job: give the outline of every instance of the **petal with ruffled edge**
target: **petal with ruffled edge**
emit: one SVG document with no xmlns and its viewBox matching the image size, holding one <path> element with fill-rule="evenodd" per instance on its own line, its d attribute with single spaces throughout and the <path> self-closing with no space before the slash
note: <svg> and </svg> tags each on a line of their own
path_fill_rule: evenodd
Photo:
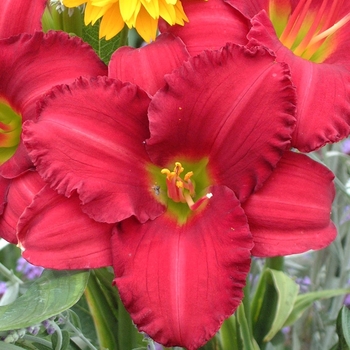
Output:
<svg viewBox="0 0 350 350">
<path fill-rule="evenodd" d="M 170 26 L 163 21 L 159 21 L 159 25 L 161 32 L 167 32 L 179 37 L 183 40 L 190 54 L 194 56 L 205 50 L 211 50 L 218 49 L 230 42 L 243 45 L 247 43 L 246 35 L 249 29 L 249 21 L 238 12 L 221 0 L 212 0 L 208 1 L 198 0 L 182 0 L 184 11 L 190 21 L 183 26 L 178 25 Z"/>
<path fill-rule="evenodd" d="M 17 1 L 9 0 L 0 0 L 0 38 L 4 38 L 23 33 L 33 33 L 42 29 L 41 20 L 47 1 L 48 0 L 15 0 Z"/>
<path fill-rule="evenodd" d="M 39 112 L 39 118 L 37 123 L 29 121 L 23 125 L 23 138 L 38 172 L 59 193 L 68 196 L 76 189 L 82 202 L 82 209 L 97 221 L 113 223 L 134 215 L 142 222 L 159 216 L 164 210 L 163 206 L 155 200 L 155 195 L 148 177 L 146 167 L 149 162 L 144 143 L 145 139 L 149 137 L 147 110 L 150 100 L 146 93 L 135 85 L 102 77 L 90 80 L 80 78 L 73 84 L 56 88 L 44 99 Z"/>
<path fill-rule="evenodd" d="M 255 244 L 251 254 L 256 256 L 265 257 L 301 253 L 311 249 L 321 249 L 329 245 L 336 238 L 336 228 L 330 220 L 331 208 L 335 193 L 333 181 L 334 175 L 327 168 L 304 155 L 288 151 L 277 165 L 276 169 L 260 190 L 255 193 L 243 204 L 243 208 L 246 213 Z"/>
<path fill-rule="evenodd" d="M 293 82 L 296 86 L 297 90 L 298 107 L 297 118 L 297 125 L 293 136 L 292 145 L 301 151 L 308 152 L 319 148 L 330 142 L 337 142 L 350 134 L 350 69 L 342 64 L 337 64 L 335 58 L 329 57 L 334 61 L 331 65 L 326 61 L 323 63 L 313 63 L 295 55 L 278 40 L 271 22 L 265 12 L 261 12 L 252 19 L 253 26 L 248 36 L 251 46 L 260 45 L 265 45 L 276 53 L 278 62 L 285 62 L 290 66 Z M 323 83 L 327 80 L 327 84 Z"/>
<path fill-rule="evenodd" d="M 181 345 L 190 350 L 197 349 L 213 336 L 225 318 L 233 313 L 242 300 L 246 276 L 249 270 L 252 241 L 245 215 L 232 191 L 222 186 L 210 189 L 213 195 L 202 211 L 196 212 L 182 227 L 165 214 L 153 221 L 141 224 L 132 218 L 120 223 L 112 237 L 113 264 L 116 277 L 115 281 L 124 304 L 138 328 L 156 341 L 167 346 Z"/>
<path fill-rule="evenodd" d="M 294 128 L 295 92 L 291 83 L 287 67 L 276 63 L 274 57 L 261 47 L 251 51 L 239 46 L 229 45 L 220 51 L 205 52 L 198 56 L 192 58 L 171 75 L 166 76 L 167 86 L 156 94 L 150 103 L 149 114 L 151 137 L 147 142 L 148 152 L 153 162 L 162 167 L 167 167 L 180 159 L 194 161 L 209 156 L 209 172 L 214 183 L 226 185 L 234 191 L 240 201 L 243 201 L 265 181 L 282 155 L 284 150 L 289 147 L 291 135 Z"/>
<path fill-rule="evenodd" d="M 127 47 L 120 47 L 112 56 L 109 65 L 109 77 L 131 82 L 139 86 L 152 95 L 158 90 L 165 85 L 164 75 L 171 72 L 189 58 L 189 54 L 181 40 L 169 34 L 162 34 L 152 43 L 138 49 Z"/>
<path fill-rule="evenodd" d="M 98 57 L 90 46 L 77 37 L 71 37 L 67 34 L 62 32 L 50 32 L 46 34 L 38 32 L 32 36 L 27 34 L 0 41 L 0 60 L 2 63 L 0 67 L 0 96 L 7 100 L 15 111 L 20 112 L 24 120 L 35 118 L 35 102 L 48 90 L 56 85 L 72 82 L 80 76 L 90 76 L 107 75 L 107 68 Z"/>
<path fill-rule="evenodd" d="M 22 120 L 35 119 L 36 102 L 45 92 L 55 85 L 71 82 L 79 76 L 86 76 L 107 75 L 107 68 L 90 47 L 77 37 L 71 37 L 67 34 L 62 32 L 51 32 L 47 34 L 37 32 L 33 36 L 25 34 L 0 41 L 0 100 L 4 99 L 16 113 L 22 116 Z M 1 174 L 6 177 L 18 176 L 32 166 L 20 145 L 16 153 L 0 167 Z"/>
<path fill-rule="evenodd" d="M 9 231 L 6 227 L 4 230 L 3 223 L 3 218 L 7 202 L 7 197 L 11 180 L 6 179 L 0 176 L 0 193 L 1 197 L 0 208 L 0 237 L 13 244 L 17 244 L 17 237 L 15 231 L 10 227 Z"/>
<path fill-rule="evenodd" d="M 19 245 L 22 250 L 22 256 L 32 264 L 54 269 L 83 269 L 98 268 L 112 265 L 111 241 L 110 243 L 113 225 L 100 223 L 96 222 L 83 213 L 80 207 L 80 200 L 75 193 L 69 198 L 59 195 L 46 185 L 34 198 L 32 203 L 27 207 L 19 219 L 18 226 L 18 237 Z"/>
<path fill-rule="evenodd" d="M 22 175 L 12 180 L 7 180 L 1 177 L 1 183 L 7 183 L 6 195 L 5 199 L 6 205 L 2 214 L 0 217 L 0 236 L 10 242 L 16 244 L 18 243 L 17 236 L 17 223 L 24 210 L 32 203 L 34 196 L 46 185 L 37 173 L 33 171 L 29 171 Z"/>
</svg>

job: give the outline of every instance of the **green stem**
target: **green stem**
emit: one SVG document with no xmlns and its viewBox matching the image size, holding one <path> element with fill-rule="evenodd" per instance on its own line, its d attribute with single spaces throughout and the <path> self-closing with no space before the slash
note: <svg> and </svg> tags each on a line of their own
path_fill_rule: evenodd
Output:
<svg viewBox="0 0 350 350">
<path fill-rule="evenodd" d="M 128 45 L 128 36 L 129 30 L 127 26 L 125 25 L 122 31 L 120 32 L 119 37 L 119 47 Z"/>
<path fill-rule="evenodd" d="M 63 339 L 61 330 L 57 324 L 55 322 L 51 321 L 50 321 L 50 325 L 55 329 L 57 337 L 57 343 L 55 349 L 56 350 L 60 350 L 62 346 Z"/>
<path fill-rule="evenodd" d="M 82 339 L 89 349 L 94 350 L 96 350 L 96 347 L 85 337 L 83 333 L 78 330 L 72 323 L 68 321 L 66 324 L 68 329 L 70 330 L 77 336 L 81 339 Z"/>
<path fill-rule="evenodd" d="M 23 284 L 23 281 L 20 279 L 15 275 L 14 274 L 12 270 L 10 270 L 4 266 L 4 265 L 0 263 L 0 274 L 1 274 L 6 278 L 12 283 L 14 284 L 16 283 Z"/>
<path fill-rule="evenodd" d="M 49 341 L 43 339 L 39 337 L 34 336 L 26 334 L 25 334 L 22 339 L 31 342 L 41 344 L 49 348 L 52 348 L 52 343 Z"/>
<path fill-rule="evenodd" d="M 267 258 L 266 260 L 265 267 L 268 268 L 275 270 L 282 271 L 284 271 L 284 257 L 282 256 L 276 256 L 278 257 Z"/>
</svg>

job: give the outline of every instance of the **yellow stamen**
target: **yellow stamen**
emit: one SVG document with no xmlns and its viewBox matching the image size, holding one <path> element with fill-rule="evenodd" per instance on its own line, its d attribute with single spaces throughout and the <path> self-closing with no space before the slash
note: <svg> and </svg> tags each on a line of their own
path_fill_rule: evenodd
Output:
<svg viewBox="0 0 350 350">
<path fill-rule="evenodd" d="M 193 210 L 197 209 L 203 202 L 205 200 L 211 198 L 212 194 L 211 193 L 207 194 L 201 198 L 196 202 L 194 202 L 193 198 L 195 195 L 195 187 L 190 178 L 195 174 L 191 171 L 186 173 L 183 179 L 179 176 L 184 170 L 184 169 L 180 162 L 175 162 L 175 166 L 173 172 L 166 168 L 161 170 L 162 174 L 166 175 L 167 193 L 169 198 L 176 202 L 187 203 L 190 209 Z"/>
</svg>

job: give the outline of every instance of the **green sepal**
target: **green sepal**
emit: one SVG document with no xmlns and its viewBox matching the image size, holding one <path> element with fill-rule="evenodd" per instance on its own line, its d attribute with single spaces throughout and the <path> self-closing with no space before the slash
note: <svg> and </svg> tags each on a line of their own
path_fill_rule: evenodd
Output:
<svg viewBox="0 0 350 350">
<path fill-rule="evenodd" d="M 44 270 L 41 277 L 31 284 L 28 290 L 13 303 L 0 307 L 0 331 L 5 331 L 24 328 L 37 324 L 68 309 L 72 306 L 79 300 L 85 289 L 88 280 L 89 272 L 85 271 L 62 271 Z"/>
</svg>

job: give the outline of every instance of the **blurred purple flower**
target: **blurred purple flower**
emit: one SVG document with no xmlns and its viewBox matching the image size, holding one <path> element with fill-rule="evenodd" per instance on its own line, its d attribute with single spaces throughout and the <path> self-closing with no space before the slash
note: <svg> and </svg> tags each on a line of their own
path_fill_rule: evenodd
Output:
<svg viewBox="0 0 350 350">
<path fill-rule="evenodd" d="M 341 149 L 343 153 L 350 155 L 350 139 L 345 139 L 341 144 Z"/>
<path fill-rule="evenodd" d="M 300 277 L 296 278 L 295 282 L 300 286 L 300 291 L 301 293 L 305 293 L 308 292 L 311 285 L 311 280 L 309 276 L 303 276 L 305 277 Z"/>
<path fill-rule="evenodd" d="M 340 221 L 340 225 L 341 225 L 350 220 L 350 206 L 348 205 L 344 207 L 343 214 Z"/>
<path fill-rule="evenodd" d="M 344 299 L 344 300 L 343 304 L 347 307 L 350 308 L 350 294 L 347 294 Z"/>
<path fill-rule="evenodd" d="M 35 266 L 26 261 L 23 257 L 20 257 L 17 261 L 16 271 L 19 272 L 21 272 L 28 280 L 32 280 L 38 278 L 42 274 L 43 268 L 38 266 Z"/>
<path fill-rule="evenodd" d="M 7 287 L 7 283 L 3 281 L 0 281 L 0 296 L 2 296 L 6 291 Z"/>
</svg>

